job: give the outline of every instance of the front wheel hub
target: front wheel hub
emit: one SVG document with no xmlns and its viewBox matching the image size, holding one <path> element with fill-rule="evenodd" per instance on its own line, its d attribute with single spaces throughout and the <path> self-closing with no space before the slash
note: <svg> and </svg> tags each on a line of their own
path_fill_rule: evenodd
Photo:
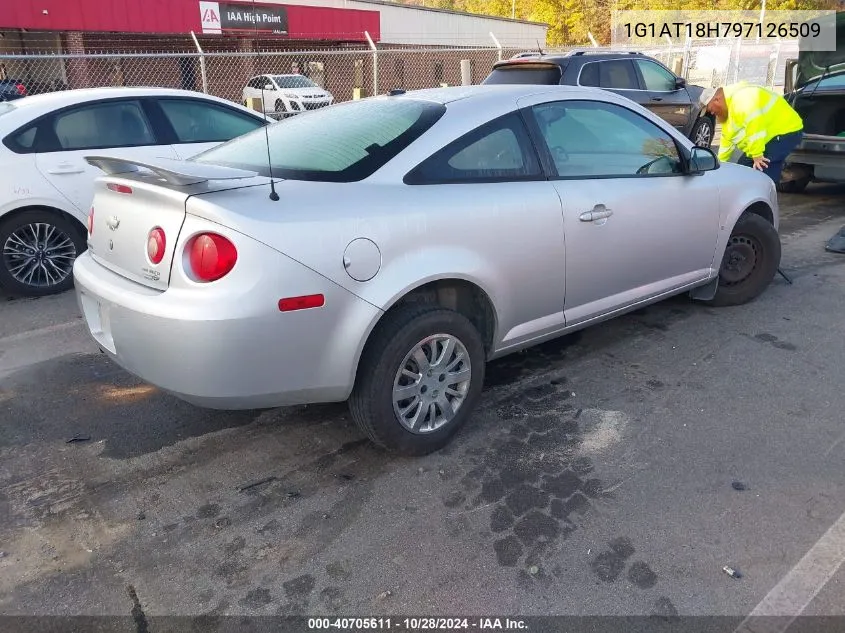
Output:
<svg viewBox="0 0 845 633">
<path fill-rule="evenodd" d="M 757 267 L 762 252 L 762 248 L 758 241 L 749 236 L 740 235 L 731 236 L 725 252 L 720 271 L 721 280 L 726 285 L 735 285 L 744 281 L 752 274 Z"/>
</svg>

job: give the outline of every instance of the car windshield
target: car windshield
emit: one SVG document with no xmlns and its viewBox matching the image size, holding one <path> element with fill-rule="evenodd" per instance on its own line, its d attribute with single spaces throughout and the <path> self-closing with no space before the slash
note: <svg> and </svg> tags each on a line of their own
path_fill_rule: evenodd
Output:
<svg viewBox="0 0 845 633">
<path fill-rule="evenodd" d="M 193 159 L 198 162 L 246 169 L 269 177 L 271 164 L 273 176 L 290 179 L 332 182 L 350 182 L 366 178 L 388 162 L 435 123 L 445 111 L 445 106 L 427 101 L 408 99 L 377 98 L 349 102 L 301 114 L 274 124 L 265 128 L 252 132 L 204 152 Z"/>
<path fill-rule="evenodd" d="M 496 69 L 481 83 L 486 84 L 514 84 L 537 85 L 558 85 L 562 76 L 560 70 L 556 65 L 521 63 L 506 65 Z"/>
<path fill-rule="evenodd" d="M 274 76 L 273 78 L 278 87 L 284 89 L 307 88 L 318 87 L 315 83 L 306 77 L 299 75 L 294 75 L 290 76 Z"/>
</svg>

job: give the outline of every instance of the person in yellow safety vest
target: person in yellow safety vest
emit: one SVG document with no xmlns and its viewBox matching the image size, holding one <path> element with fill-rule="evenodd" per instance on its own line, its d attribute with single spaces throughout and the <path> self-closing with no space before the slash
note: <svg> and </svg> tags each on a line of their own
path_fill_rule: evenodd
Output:
<svg viewBox="0 0 845 633">
<path fill-rule="evenodd" d="M 803 136 L 803 122 L 800 116 L 783 97 L 764 87 L 741 82 L 721 87 L 704 89 L 699 98 L 700 104 L 722 124 L 721 137 L 718 155 L 720 161 L 729 161 L 736 147 L 744 153 L 737 163 L 762 171 L 778 185 L 785 160 L 800 143 Z"/>
</svg>

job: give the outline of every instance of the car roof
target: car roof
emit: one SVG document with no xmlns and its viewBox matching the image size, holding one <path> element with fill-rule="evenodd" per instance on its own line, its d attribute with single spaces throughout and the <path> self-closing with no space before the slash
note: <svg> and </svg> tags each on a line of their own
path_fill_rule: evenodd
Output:
<svg viewBox="0 0 845 633">
<path fill-rule="evenodd" d="M 597 58 L 604 58 L 609 61 L 614 59 L 621 58 L 636 57 L 649 59 L 653 58 L 639 51 L 629 51 L 621 50 L 617 51 L 607 50 L 602 50 L 596 51 L 588 49 L 574 50 L 563 53 L 550 53 L 529 57 L 529 56 L 506 59 L 494 64 L 494 68 L 513 65 L 513 66 L 534 64 L 544 62 L 558 64 L 570 62 L 574 59 L 579 59 L 583 60 Z"/>
<path fill-rule="evenodd" d="M 207 99 L 220 100 L 218 98 L 198 92 L 173 88 L 139 87 L 120 87 L 83 88 L 79 89 L 57 91 L 32 95 L 20 101 L 17 107 L 26 108 L 32 107 L 36 108 L 43 107 L 51 109 L 84 102 L 102 99 L 126 97 L 161 96 L 193 96 Z"/>
<path fill-rule="evenodd" d="M 455 101 L 472 99 L 480 103 L 488 100 L 515 99 L 531 95 L 548 93 L 552 92 L 561 96 L 573 95 L 590 96 L 588 95 L 606 96 L 607 92 L 602 89 L 578 86 L 554 85 L 496 84 L 491 85 L 478 85 L 423 89 L 404 92 L 391 96 L 379 97 L 384 99 L 399 98 L 425 100 L 445 105 Z"/>
<path fill-rule="evenodd" d="M 172 88 L 138 87 L 103 87 L 95 88 L 64 90 L 27 96 L 14 101 L 15 110 L 6 114 L 0 121 L 3 125 L 10 124 L 16 125 L 65 107 L 114 98 L 167 97 L 192 97 L 223 104 L 251 114 L 258 114 L 239 104 L 203 93 Z"/>
</svg>

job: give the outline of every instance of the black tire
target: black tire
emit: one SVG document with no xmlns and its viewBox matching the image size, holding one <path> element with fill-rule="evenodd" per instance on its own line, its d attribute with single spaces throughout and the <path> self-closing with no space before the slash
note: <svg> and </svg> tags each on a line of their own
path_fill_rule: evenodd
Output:
<svg viewBox="0 0 845 633">
<path fill-rule="evenodd" d="M 73 288 L 72 261 L 87 249 L 85 229 L 76 221 L 46 209 L 33 209 L 0 220 L 0 286 L 13 295 L 27 297 L 36 297 L 57 294 Z M 74 246 L 68 274 L 57 283 L 45 285 L 32 284 L 15 278 L 11 270 L 16 262 L 7 245 L 11 246 L 10 237 L 25 226 L 35 224 L 48 225 L 68 237 Z M 64 258 L 61 263 L 68 262 Z M 55 231 L 52 236 L 57 237 Z"/>
<path fill-rule="evenodd" d="M 811 177 L 804 177 L 799 179 L 788 181 L 782 181 L 777 184 L 777 191 L 784 193 L 801 193 L 804 191 L 811 181 Z"/>
<path fill-rule="evenodd" d="M 469 418 L 476 407 L 483 388 L 486 357 L 483 341 L 478 331 L 467 318 L 457 312 L 430 305 L 406 305 L 398 308 L 384 317 L 369 341 L 359 364 L 355 386 L 349 400 L 350 413 L 363 433 L 377 445 L 402 455 L 417 456 L 429 454 L 445 446 Z M 405 357 L 425 338 L 440 333 L 450 335 L 458 339 L 465 348 L 469 357 L 471 375 L 464 401 L 452 419 L 439 428 L 425 433 L 414 433 L 404 427 L 393 410 L 393 390 L 394 380 Z"/>
<path fill-rule="evenodd" d="M 731 306 L 744 304 L 758 297 L 769 285 L 777 272 L 781 256 L 781 244 L 779 236 L 773 225 L 764 218 L 756 214 L 746 213 L 736 222 L 724 254 L 720 268 L 718 289 L 714 298 L 706 303 L 713 306 Z M 739 271 L 732 267 L 730 261 L 732 253 L 744 257 Z M 748 256 L 753 252 L 753 259 Z"/>
<path fill-rule="evenodd" d="M 284 103 L 281 99 L 277 99 L 275 103 L 275 111 L 278 112 L 286 112 L 285 108 Z"/>
<path fill-rule="evenodd" d="M 694 124 L 689 136 L 690 139 L 698 146 L 710 149 L 714 138 L 715 128 L 713 121 L 708 117 L 700 117 Z M 696 138 L 701 134 L 706 134 L 707 140 L 706 144 L 702 144 L 696 141 Z"/>
</svg>

